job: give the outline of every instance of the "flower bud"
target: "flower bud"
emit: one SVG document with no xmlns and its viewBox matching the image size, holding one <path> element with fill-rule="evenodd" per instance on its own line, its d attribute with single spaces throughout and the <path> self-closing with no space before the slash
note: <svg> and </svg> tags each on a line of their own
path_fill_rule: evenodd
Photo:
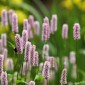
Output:
<svg viewBox="0 0 85 85">
<path fill-rule="evenodd" d="M 23 29 L 26 30 L 28 29 L 28 20 L 26 19 L 24 19 L 23 24 Z"/>
<path fill-rule="evenodd" d="M 28 85 L 35 85 L 35 82 L 34 81 L 30 81 Z"/>
</svg>

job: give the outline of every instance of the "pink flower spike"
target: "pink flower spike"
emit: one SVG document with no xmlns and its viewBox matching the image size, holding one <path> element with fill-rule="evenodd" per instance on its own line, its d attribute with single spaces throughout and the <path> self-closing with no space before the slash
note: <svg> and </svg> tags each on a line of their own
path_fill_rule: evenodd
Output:
<svg viewBox="0 0 85 85">
<path fill-rule="evenodd" d="M 45 23 L 43 23 L 42 32 L 42 41 L 47 41 L 48 39 L 48 25 Z"/>
<path fill-rule="evenodd" d="M 51 33 L 55 33 L 53 32 L 57 31 L 57 15 L 52 15 L 51 24 Z"/>
<path fill-rule="evenodd" d="M 0 54 L 0 76 L 3 71 L 3 62 L 4 56 Z"/>
<path fill-rule="evenodd" d="M 33 66 L 34 62 L 35 53 L 36 47 L 37 46 L 33 45 L 31 47 L 31 51 L 30 62 L 31 66 Z"/>
<path fill-rule="evenodd" d="M 23 29 L 26 30 L 28 29 L 28 19 L 24 19 L 23 24 Z"/>
<path fill-rule="evenodd" d="M 1 21 L 2 25 L 3 26 L 7 26 L 8 24 L 8 19 L 7 14 L 7 10 L 3 9 L 5 10 L 2 10 L 1 19 L 2 23 Z"/>
<path fill-rule="evenodd" d="M 48 17 L 45 17 L 44 19 L 44 23 L 48 24 L 49 26 L 49 21 Z"/>
<path fill-rule="evenodd" d="M 52 69 L 54 66 L 54 57 L 48 57 L 47 61 L 49 61 Z"/>
<path fill-rule="evenodd" d="M 16 34 L 15 39 L 16 46 L 17 52 L 17 53 L 22 54 L 22 44 L 21 39 L 19 34 Z"/>
<path fill-rule="evenodd" d="M 34 16 L 33 15 L 29 15 L 29 16 L 28 20 L 30 25 L 31 25 L 31 29 L 33 27 L 34 23 Z"/>
<path fill-rule="evenodd" d="M 31 63 L 30 62 L 31 50 L 31 44 L 28 40 L 25 45 L 25 54 L 24 58 L 25 62 Z"/>
<path fill-rule="evenodd" d="M 12 23 L 12 17 L 14 12 L 11 8 L 11 10 L 9 10 L 8 14 L 9 12 L 9 21 L 11 25 Z"/>
<path fill-rule="evenodd" d="M 34 56 L 34 66 L 38 66 L 38 64 L 39 58 L 38 60 L 39 55 L 37 51 L 35 51 Z"/>
<path fill-rule="evenodd" d="M 75 23 L 73 27 L 73 34 L 74 40 L 79 40 L 81 38 L 80 35 L 80 24 L 79 23 Z"/>
<path fill-rule="evenodd" d="M 1 77 L 1 85 L 8 85 L 7 74 L 6 72 L 2 72 Z"/>
<path fill-rule="evenodd" d="M 40 32 L 40 26 L 39 21 L 35 21 L 34 24 L 34 31 L 35 35 L 37 35 L 38 36 Z"/>
<path fill-rule="evenodd" d="M 29 39 L 33 39 L 33 35 L 32 30 L 29 30 L 29 36 L 28 34 Z"/>
<path fill-rule="evenodd" d="M 67 24 L 63 24 L 62 31 L 62 37 L 63 39 L 67 39 L 68 37 L 68 25 Z"/>
<path fill-rule="evenodd" d="M 13 13 L 12 18 L 12 32 L 17 33 L 18 33 L 18 18 L 17 14 Z"/>
<path fill-rule="evenodd" d="M 42 74 L 43 74 L 44 79 L 49 79 L 50 75 L 50 63 L 47 61 L 45 61 Z"/>
<path fill-rule="evenodd" d="M 2 43 L 3 47 L 6 47 L 7 45 L 7 37 L 5 33 L 1 35 Z"/>
<path fill-rule="evenodd" d="M 71 64 L 75 64 L 76 63 L 76 59 L 75 52 L 71 51 L 70 54 L 70 62 Z"/>
<path fill-rule="evenodd" d="M 23 30 L 22 34 L 22 38 L 23 48 L 24 48 L 26 43 L 28 40 L 28 34 L 27 30 Z"/>
<path fill-rule="evenodd" d="M 61 85 L 63 85 L 67 84 L 67 70 L 68 69 L 64 68 L 61 75 L 61 80 L 60 81 Z"/>
<path fill-rule="evenodd" d="M 47 25 L 47 34 L 48 40 L 50 37 L 50 32 L 51 34 L 50 30 L 51 32 L 50 27 L 50 26 L 48 17 L 45 17 L 44 19 L 44 23 L 48 24 Z"/>
</svg>

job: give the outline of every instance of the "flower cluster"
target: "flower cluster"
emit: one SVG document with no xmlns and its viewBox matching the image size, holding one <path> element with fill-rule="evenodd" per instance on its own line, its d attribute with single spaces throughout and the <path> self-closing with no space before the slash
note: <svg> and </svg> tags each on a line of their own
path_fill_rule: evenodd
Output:
<svg viewBox="0 0 85 85">
<path fill-rule="evenodd" d="M 55 53 L 56 52 L 51 53 L 52 49 L 49 48 L 53 46 L 52 45 L 49 41 L 49 43 L 47 43 L 48 38 L 50 42 L 50 37 L 53 37 L 55 32 L 57 33 L 57 15 L 52 15 L 51 21 L 48 17 L 45 17 L 43 20 L 42 27 L 42 31 L 41 29 L 42 35 L 40 32 L 40 25 L 39 21 L 35 20 L 33 15 L 29 15 L 28 19 L 24 19 L 23 24 L 23 29 L 21 30 L 18 29 L 18 16 L 13 10 L 9 10 L 8 12 L 5 10 L 2 11 L 1 20 L 3 28 L 5 26 L 11 25 L 9 26 L 13 29 L 12 30 L 11 32 L 13 33 L 15 40 L 15 48 L 13 48 L 17 52 L 13 53 L 16 54 L 17 53 L 15 61 L 14 62 L 12 58 L 7 58 L 10 56 L 8 51 L 7 48 L 9 48 L 9 44 L 13 46 L 11 47 L 14 47 L 14 45 L 10 44 L 9 40 L 7 44 L 7 39 L 9 38 L 9 34 L 7 37 L 7 34 L 5 33 L 1 34 L 0 45 L 0 67 L 1 85 L 7 85 L 11 82 L 16 83 L 16 80 L 23 79 L 23 82 L 27 84 L 28 85 L 33 85 L 37 84 L 33 81 L 29 81 L 29 80 L 34 78 L 31 78 L 35 76 L 35 82 L 38 77 L 41 79 L 40 75 L 41 76 L 44 78 L 45 82 L 43 82 L 47 85 L 48 85 L 48 82 L 56 77 L 55 73 L 56 74 L 57 73 L 61 66 L 59 65 L 62 63 L 64 68 L 62 72 L 61 77 L 60 84 L 63 85 L 67 84 L 67 69 L 69 72 L 69 67 L 71 63 L 72 68 L 71 69 L 71 74 L 72 72 L 71 78 L 77 79 L 77 71 L 76 56 L 74 51 L 70 51 L 70 55 L 69 57 L 64 55 L 64 57 L 60 59 L 60 57 L 56 56 L 57 57 L 53 56 Z M 80 27 L 79 23 L 75 23 L 73 27 L 73 34 L 74 40 L 79 40 L 80 38 Z M 68 28 L 68 24 L 63 24 L 62 29 L 62 38 L 66 40 L 67 38 L 68 40 L 68 33 L 69 29 Z M 12 78 L 8 79 L 11 81 L 8 81 L 7 76 L 7 74 L 8 73 L 12 71 L 13 73 L 16 69 L 17 73 L 16 71 L 13 75 Z M 43 43 L 43 45 L 41 45 L 42 49 L 41 47 L 42 50 L 38 49 L 38 47 L 40 47 L 38 44 L 40 43 L 38 39 L 38 38 L 40 35 L 40 33 L 42 37 L 41 41 L 43 41 L 41 44 Z M 57 48 L 57 55 L 59 50 L 57 46 L 53 48 Z M 17 66 L 19 67 L 20 71 L 18 71 L 17 70 Z M 56 45 L 55 40 L 51 42 L 54 44 L 55 43 Z M 37 43 L 34 44 L 34 41 L 35 41 L 39 43 L 35 44 Z M 32 71 L 34 71 L 36 72 L 32 74 Z M 15 56 L 11 56 L 14 58 L 15 58 Z M 6 71 L 7 71 L 7 73 L 3 72 Z M 19 56 L 21 57 L 17 57 L 17 55 Z M 16 66 L 14 65 L 16 62 Z M 10 23 L 9 25 L 8 20 Z M 33 41 L 32 39 L 34 39 L 35 40 Z M 16 74 L 17 76 L 17 77 L 15 76 Z M 61 61 L 63 62 L 59 62 L 60 61 Z M 59 53 L 61 53 L 60 51 Z M 69 62 L 70 60 L 70 64 Z M 71 84 L 70 82 L 69 84 Z M 8 19 L 9 17 L 9 20 Z M 22 33 L 19 33 L 20 32 Z M 62 53 L 63 55 L 63 52 Z M 41 61 L 43 62 L 40 62 Z M 37 73 L 38 72 L 40 73 Z"/>
</svg>

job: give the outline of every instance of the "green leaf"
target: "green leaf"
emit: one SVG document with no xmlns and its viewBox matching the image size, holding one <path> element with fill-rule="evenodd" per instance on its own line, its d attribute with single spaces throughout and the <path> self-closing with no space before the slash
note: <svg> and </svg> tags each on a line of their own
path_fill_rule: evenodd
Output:
<svg viewBox="0 0 85 85">
<path fill-rule="evenodd" d="M 15 75 L 12 74 L 7 74 L 9 78 L 11 78 Z"/>
<path fill-rule="evenodd" d="M 75 85 L 85 85 L 85 81 L 80 81 L 82 82 L 76 82 Z"/>
<path fill-rule="evenodd" d="M 9 46 L 13 48 L 14 50 L 15 47 L 16 46 L 9 41 L 7 41 Z"/>
<path fill-rule="evenodd" d="M 33 0 L 35 3 L 39 8 L 44 15 L 45 16 L 49 16 L 50 13 L 49 12 L 46 6 L 39 0 Z"/>
<path fill-rule="evenodd" d="M 81 73 L 85 78 L 85 72 L 84 71 L 79 69 L 78 72 Z"/>
<path fill-rule="evenodd" d="M 34 81 L 39 81 L 40 82 L 44 79 L 41 73 L 38 73 L 35 77 Z"/>
<path fill-rule="evenodd" d="M 20 83 L 27 84 L 25 81 L 21 80 L 16 80 L 16 83 L 19 84 Z"/>
</svg>

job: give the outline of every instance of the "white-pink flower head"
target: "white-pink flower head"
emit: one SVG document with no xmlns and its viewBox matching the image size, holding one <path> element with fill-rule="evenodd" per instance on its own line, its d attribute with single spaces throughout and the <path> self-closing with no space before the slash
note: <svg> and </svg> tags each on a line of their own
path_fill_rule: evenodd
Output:
<svg viewBox="0 0 85 85">
<path fill-rule="evenodd" d="M 35 35 L 39 35 L 40 31 L 40 25 L 39 21 L 35 21 L 34 24 L 34 31 Z"/>
<path fill-rule="evenodd" d="M 43 74 L 44 79 L 49 79 L 50 75 L 50 62 L 46 61 L 45 61 L 42 74 Z"/>
<path fill-rule="evenodd" d="M 7 26 L 8 24 L 8 19 L 7 14 L 7 10 L 3 9 L 5 10 L 2 10 L 1 19 L 2 26 Z"/>
<path fill-rule="evenodd" d="M 63 24 L 62 31 L 62 37 L 63 39 L 67 39 L 68 37 L 68 25 L 67 24 Z"/>
<path fill-rule="evenodd" d="M 17 14 L 13 13 L 12 18 L 12 32 L 17 33 L 18 33 L 18 18 Z"/>
<path fill-rule="evenodd" d="M 80 35 L 80 24 L 79 23 L 75 23 L 73 27 L 73 34 L 74 40 L 79 40 L 81 38 Z"/>
</svg>

